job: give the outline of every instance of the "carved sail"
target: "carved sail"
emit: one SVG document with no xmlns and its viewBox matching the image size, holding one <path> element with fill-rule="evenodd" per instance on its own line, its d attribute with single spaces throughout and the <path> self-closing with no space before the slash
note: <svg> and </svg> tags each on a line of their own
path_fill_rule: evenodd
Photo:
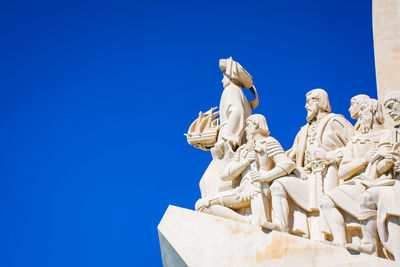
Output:
<svg viewBox="0 0 400 267">
<path fill-rule="evenodd" d="M 217 141 L 219 128 L 219 117 L 217 120 L 216 118 L 220 112 L 213 112 L 218 108 L 216 107 L 209 109 L 206 113 L 199 112 L 199 117 L 189 126 L 188 133 L 184 135 L 187 136 L 187 140 L 189 144 L 197 148 L 207 151 L 211 149 Z"/>
</svg>

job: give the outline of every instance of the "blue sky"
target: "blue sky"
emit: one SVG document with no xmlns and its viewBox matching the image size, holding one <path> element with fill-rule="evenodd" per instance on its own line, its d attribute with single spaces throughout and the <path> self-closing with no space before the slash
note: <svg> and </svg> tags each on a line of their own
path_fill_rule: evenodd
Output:
<svg viewBox="0 0 400 267">
<path fill-rule="evenodd" d="M 0 46 L 0 111 L 1 120 L 0 143 L 0 266 L 161 266 L 161 260 L 156 227 L 169 204 L 192 209 L 200 195 L 198 183 L 211 158 L 210 154 L 189 146 L 183 135 L 200 110 L 204 111 L 218 104 L 222 89 L 218 60 L 231 56 L 242 64 L 252 76 L 260 98 L 260 106 L 254 111 L 266 116 L 272 135 L 279 140 L 285 149 L 289 149 L 299 128 L 306 122 L 305 95 L 311 88 L 324 88 L 329 94 L 333 112 L 343 114 L 350 120 L 348 110 L 350 98 L 362 92 L 376 98 L 376 87 L 373 46 L 371 1 L 315 0 L 258 1 L 1 1 L 0 8 L 1 39 Z"/>
</svg>

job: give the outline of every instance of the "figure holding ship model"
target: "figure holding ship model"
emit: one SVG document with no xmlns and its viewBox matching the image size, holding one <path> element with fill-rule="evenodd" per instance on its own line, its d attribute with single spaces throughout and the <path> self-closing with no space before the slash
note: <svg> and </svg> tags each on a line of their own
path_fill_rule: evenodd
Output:
<svg viewBox="0 0 400 267">
<path fill-rule="evenodd" d="M 221 59 L 219 63 L 220 68 L 224 75 L 222 81 L 224 89 L 220 102 L 220 130 L 217 143 L 214 146 L 213 150 L 221 157 L 225 154 L 224 145 L 227 142 L 234 151 L 235 149 L 243 143 L 243 135 L 247 117 L 251 115 L 251 110 L 256 108 L 258 105 L 258 95 L 253 84 L 252 77 L 239 63 L 232 60 L 232 58 Z M 252 90 L 255 97 L 255 99 L 251 101 L 246 98 L 241 87 Z"/>
<path fill-rule="evenodd" d="M 200 189 L 202 197 L 213 195 L 219 192 L 231 189 L 236 185 L 231 181 L 226 182 L 221 180 L 222 172 L 233 157 L 234 151 L 245 142 L 244 132 L 246 124 L 246 120 L 252 113 L 252 109 L 256 108 L 259 102 L 257 92 L 253 84 L 252 76 L 237 62 L 231 58 L 219 60 L 219 67 L 223 74 L 222 82 L 224 89 L 220 101 L 219 112 L 214 112 L 217 108 L 213 108 L 204 113 L 199 112 L 199 117 L 192 123 L 186 135 L 188 143 L 199 149 L 206 150 L 211 150 L 212 157 L 213 159 L 203 176 L 200 182 Z M 242 88 L 246 89 L 250 89 L 254 96 L 254 100 L 248 100 L 244 94 Z M 220 118 L 216 118 L 218 114 Z"/>
</svg>

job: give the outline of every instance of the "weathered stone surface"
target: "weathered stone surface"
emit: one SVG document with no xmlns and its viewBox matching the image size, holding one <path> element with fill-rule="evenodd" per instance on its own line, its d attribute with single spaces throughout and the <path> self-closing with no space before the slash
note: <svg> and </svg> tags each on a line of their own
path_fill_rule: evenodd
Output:
<svg viewBox="0 0 400 267">
<path fill-rule="evenodd" d="M 378 98 L 381 102 L 389 92 L 400 89 L 400 7 L 400 1 L 396 0 L 373 0 L 373 31 L 375 56 L 376 74 L 378 93 Z"/>
<path fill-rule="evenodd" d="M 394 262 L 363 254 L 353 255 L 345 249 L 322 241 L 314 241 L 274 231 L 266 232 L 255 226 L 173 206 L 169 206 L 158 227 L 164 266 L 207 266 L 396 266 Z"/>
</svg>

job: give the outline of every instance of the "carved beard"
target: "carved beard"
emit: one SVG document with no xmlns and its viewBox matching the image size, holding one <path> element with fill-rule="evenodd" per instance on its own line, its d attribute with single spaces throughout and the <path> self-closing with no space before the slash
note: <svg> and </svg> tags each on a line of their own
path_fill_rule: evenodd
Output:
<svg viewBox="0 0 400 267">
<path fill-rule="evenodd" d="M 247 141 L 251 141 L 253 138 L 255 134 L 254 132 L 246 132 L 246 139 Z"/>
<path fill-rule="evenodd" d="M 373 115 L 369 112 L 365 114 L 363 114 L 359 117 L 360 125 L 359 129 L 361 132 L 362 133 L 367 133 L 372 129 L 373 123 Z"/>
<path fill-rule="evenodd" d="M 312 121 L 316 116 L 318 111 L 318 108 L 314 108 L 313 110 L 306 110 L 308 111 L 307 116 L 306 118 L 308 122 Z"/>
</svg>

